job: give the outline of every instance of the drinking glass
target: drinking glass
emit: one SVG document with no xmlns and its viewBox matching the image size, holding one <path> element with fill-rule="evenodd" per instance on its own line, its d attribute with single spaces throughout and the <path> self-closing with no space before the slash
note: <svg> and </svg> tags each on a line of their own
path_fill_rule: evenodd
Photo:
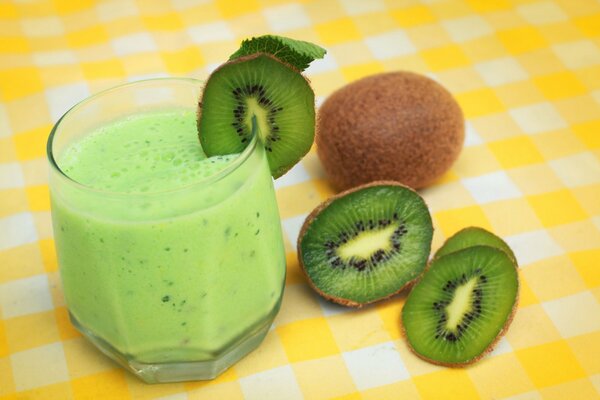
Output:
<svg viewBox="0 0 600 400">
<path fill-rule="evenodd" d="M 280 307 L 285 277 L 285 258 L 280 221 L 272 180 L 264 148 L 255 134 L 246 148 L 222 170 L 208 177 L 187 182 L 173 188 L 143 192 L 122 192 L 98 189 L 78 182 L 61 169 L 61 158 L 69 147 L 101 128 L 121 119 L 167 111 L 195 112 L 203 82 L 191 79 L 168 78 L 135 82 L 110 89 L 86 99 L 69 110 L 54 126 L 48 140 L 47 152 L 50 168 L 49 180 L 54 236 L 65 299 L 73 325 L 100 350 L 146 382 L 167 382 L 213 378 L 258 346 L 263 339 Z"/>
</svg>

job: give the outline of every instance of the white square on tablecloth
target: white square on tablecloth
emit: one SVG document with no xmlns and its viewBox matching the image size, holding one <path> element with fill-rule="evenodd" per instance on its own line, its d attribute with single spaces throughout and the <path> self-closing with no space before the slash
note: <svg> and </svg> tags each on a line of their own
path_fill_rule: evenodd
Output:
<svg viewBox="0 0 600 400">
<path fill-rule="evenodd" d="M 328 51 L 323 58 L 313 61 L 309 66 L 304 72 L 308 76 L 310 76 L 325 72 L 336 70 L 338 69 L 338 64 L 333 55 Z"/>
<path fill-rule="evenodd" d="M 550 103 L 545 102 L 508 110 L 509 113 L 518 126 L 527 134 L 535 134 L 564 128 L 568 127 L 565 121 Z"/>
<path fill-rule="evenodd" d="M 20 164 L 16 162 L 9 163 L 0 163 L 0 189 L 6 189 L 24 187 L 24 178 L 22 169 Z"/>
<path fill-rule="evenodd" d="M 246 400 L 261 400 L 270 399 L 287 400 L 304 399 L 292 369 L 288 364 L 281 367 L 275 368 L 239 379 L 240 386 Z"/>
<path fill-rule="evenodd" d="M 38 238 L 37 230 L 35 224 L 32 214 L 24 212 L 0 218 L 0 251 L 25 244 L 35 242 Z"/>
<path fill-rule="evenodd" d="M 386 7 L 383 1 L 384 0 L 340 0 L 341 5 L 344 9 L 348 15 L 358 15 L 373 12 L 380 12 L 385 11 Z"/>
<path fill-rule="evenodd" d="M 542 303 L 542 306 L 563 338 L 567 338 L 593 332 L 600 330 L 600 306 L 597 300 L 589 291 L 583 292 Z"/>
<path fill-rule="evenodd" d="M 28 350 L 15 353 L 10 356 L 10 360 L 13 373 L 13 378 L 16 390 L 20 391 L 32 389 L 68 380 L 69 376 L 62 343 L 58 342 L 35 348 Z"/>
<path fill-rule="evenodd" d="M 303 8 L 300 4 L 293 3 L 291 4 L 281 5 L 264 9 L 263 13 L 271 29 L 275 32 L 282 32 L 307 27 L 311 25 L 311 20 Z"/>
<path fill-rule="evenodd" d="M 547 258 L 562 254 L 565 252 L 545 230 L 536 230 L 506 237 L 504 239 L 514 252 L 520 267 L 522 268 L 534 262 Z"/>
<path fill-rule="evenodd" d="M 142 32 L 121 36 L 116 38 L 111 41 L 112 46 L 117 56 L 129 55 L 139 53 L 157 51 L 157 46 L 151 34 L 147 32 Z"/>
<path fill-rule="evenodd" d="M 154 400 L 189 400 L 188 394 L 186 393 L 179 393 L 175 394 L 159 397 Z"/>
<path fill-rule="evenodd" d="M 0 307 L 4 319 L 50 310 L 53 308 L 47 276 L 45 274 L 7 282 L 0 285 Z"/>
<path fill-rule="evenodd" d="M 490 354 L 490 356 L 495 356 L 512 352 L 513 350 L 511 346 L 505 336 L 504 336 L 495 344 L 494 348 Z"/>
<path fill-rule="evenodd" d="M 600 216 L 595 216 L 597 217 L 592 217 L 592 221 L 598 230 L 600 230 Z"/>
<path fill-rule="evenodd" d="M 590 67 L 600 64 L 600 50 L 596 44 L 590 40 L 582 40 L 578 41 L 556 44 L 552 46 L 552 49 L 557 56 L 562 62 L 566 66 L 570 69 L 574 69 Z"/>
<path fill-rule="evenodd" d="M 367 46 L 376 58 L 382 60 L 404 55 L 411 54 L 416 52 L 416 48 L 404 31 L 400 30 L 396 30 L 373 36 L 368 37 L 364 40 Z"/>
<path fill-rule="evenodd" d="M 465 126 L 465 133 L 464 146 L 467 147 L 479 145 L 483 143 L 484 142 L 470 122 L 466 121 Z"/>
<path fill-rule="evenodd" d="M 80 82 L 82 83 L 73 83 L 49 88 L 45 90 L 45 94 L 52 119 L 55 123 L 67 111 L 73 106 L 90 95 L 89 87 L 86 83 Z"/>
<path fill-rule="evenodd" d="M 352 312 L 352 308 L 340 305 L 332 302 L 325 299 L 321 296 L 317 296 L 317 299 L 322 310 L 324 316 L 327 317 L 334 315 L 344 314 L 345 313 Z"/>
<path fill-rule="evenodd" d="M 309 213 L 305 213 L 300 215 L 282 220 L 282 226 L 283 230 L 291 244 L 294 250 L 296 250 L 298 236 L 302 226 L 308 214 Z"/>
<path fill-rule="evenodd" d="M 49 16 L 48 17 L 30 18 L 22 19 L 21 21 L 23 32 L 26 36 L 33 37 L 40 37 L 55 36 L 64 34 L 65 29 L 61 19 L 59 17 Z"/>
<path fill-rule="evenodd" d="M 33 53 L 33 59 L 35 64 L 39 66 L 66 65 L 76 63 L 77 59 L 72 51 L 66 50 L 38 52 Z"/>
<path fill-rule="evenodd" d="M 531 24 L 538 25 L 553 23 L 568 20 L 568 17 L 558 5 L 549 1 L 543 1 L 535 3 L 518 5 L 516 9 L 518 14 Z"/>
<path fill-rule="evenodd" d="M 475 64 L 474 68 L 484 80 L 487 85 L 492 86 L 497 86 L 528 79 L 528 74 L 515 59 L 508 57 L 504 57 Z"/>
<path fill-rule="evenodd" d="M 392 342 L 388 342 L 344 353 L 342 354 L 346 365 L 356 385 L 359 390 L 364 390 L 408 379 L 410 375 L 402 360 L 398 351 Z"/>
<path fill-rule="evenodd" d="M 9 123 L 8 114 L 5 107 L 1 102 L 0 105 L 0 138 L 8 137 L 12 135 L 12 130 Z"/>
<path fill-rule="evenodd" d="M 0 284 L 0 308 L 4 319 L 50 310 L 53 308 L 53 305 L 50 293 L 48 280 L 46 275 L 38 275 L 28 278 L 10 281 L 6 283 Z"/>
<path fill-rule="evenodd" d="M 136 5 L 134 0 L 102 0 L 97 6 L 97 11 L 100 22 L 107 22 L 119 19 L 124 17 L 135 16 L 139 15 L 139 11 Z"/>
<path fill-rule="evenodd" d="M 285 187 L 290 186 L 304 182 L 309 181 L 311 177 L 302 165 L 302 162 L 299 162 L 281 177 L 274 181 L 274 185 L 275 189 L 279 189 Z"/>
<path fill-rule="evenodd" d="M 180 11 L 190 8 L 195 7 L 202 4 L 208 4 L 212 3 L 212 0 L 171 0 L 171 3 L 174 9 Z"/>
<path fill-rule="evenodd" d="M 207 77 L 219 67 L 223 63 L 215 62 L 213 63 L 209 63 L 205 64 L 203 71 L 201 71 L 205 73 L 206 74 L 201 76 Z"/>
<path fill-rule="evenodd" d="M 566 157 L 549 161 L 549 166 L 566 187 L 575 187 L 585 185 L 600 183 L 600 161 L 590 152 L 585 152 Z"/>
<path fill-rule="evenodd" d="M 442 25 L 449 34 L 454 42 L 464 42 L 473 39 L 491 34 L 493 31 L 489 24 L 482 18 L 478 16 L 468 16 L 454 19 L 442 21 Z"/>
<path fill-rule="evenodd" d="M 589 379 L 595 388 L 598 393 L 600 393 L 600 374 L 590 375 Z"/>
<path fill-rule="evenodd" d="M 600 104 L 600 90 L 595 90 L 591 92 L 592 97 L 593 97 L 598 104 Z"/>
<path fill-rule="evenodd" d="M 495 172 L 475 177 L 462 179 L 461 181 L 466 188 L 479 204 L 483 204 L 496 201 L 520 197 L 523 196 L 521 192 L 504 171 Z"/>
<path fill-rule="evenodd" d="M 226 22 L 221 21 L 219 22 L 209 23 L 200 25 L 190 26 L 187 31 L 191 38 L 193 43 L 201 44 L 206 43 L 221 41 L 233 40 L 236 38 Z"/>
<path fill-rule="evenodd" d="M 324 96 L 316 96 L 315 101 L 315 105 L 318 110 L 322 105 L 326 99 L 326 97 Z"/>
</svg>

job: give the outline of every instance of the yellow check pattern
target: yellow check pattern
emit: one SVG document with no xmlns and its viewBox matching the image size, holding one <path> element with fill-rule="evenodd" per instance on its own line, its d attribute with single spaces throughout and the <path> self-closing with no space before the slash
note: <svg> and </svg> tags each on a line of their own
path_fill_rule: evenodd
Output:
<svg viewBox="0 0 600 400">
<path fill-rule="evenodd" d="M 0 5 L 0 399 L 372 399 L 503 399 L 599 399 L 600 389 L 600 2 L 593 0 L 421 0 L 248 0 L 154 0 L 1 0 Z M 468 118 L 465 148 L 456 164 L 436 185 L 421 191 L 433 212 L 435 228 L 434 249 L 456 230 L 469 225 L 483 226 L 505 237 L 519 258 L 522 287 L 520 305 L 511 329 L 490 356 L 468 369 L 447 369 L 427 364 L 410 353 L 400 333 L 399 317 L 404 295 L 358 311 L 337 307 L 320 300 L 308 287 L 298 268 L 294 244 L 303 219 L 312 208 L 332 194 L 314 151 L 276 184 L 288 252 L 288 279 L 282 310 L 263 345 L 215 381 L 146 386 L 98 353 L 70 325 L 61 291 L 51 230 L 44 144 L 53 123 L 75 102 L 95 92 L 123 82 L 157 76 L 204 76 L 233 52 L 241 39 L 268 31 L 323 44 L 330 54 L 307 71 L 319 101 L 347 82 L 381 71 L 410 70 L 433 76 L 454 93 Z"/>
</svg>

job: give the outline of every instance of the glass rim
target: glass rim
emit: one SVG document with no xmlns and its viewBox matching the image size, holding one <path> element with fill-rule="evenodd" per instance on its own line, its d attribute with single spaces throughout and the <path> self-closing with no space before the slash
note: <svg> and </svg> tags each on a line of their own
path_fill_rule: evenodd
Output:
<svg viewBox="0 0 600 400">
<path fill-rule="evenodd" d="M 131 87 L 149 83 L 172 82 L 186 83 L 199 85 L 200 88 L 203 84 L 203 81 L 193 78 L 181 77 L 162 77 L 141 80 L 119 84 L 95 93 L 76 103 L 63 114 L 53 126 L 48 137 L 46 145 L 46 154 L 51 170 L 57 172 L 62 179 L 79 188 L 86 191 L 106 195 L 113 195 L 131 197 L 149 197 L 188 190 L 193 187 L 204 186 L 214 183 L 224 178 L 232 173 L 244 164 L 257 147 L 258 139 L 258 125 L 254 117 L 252 123 L 251 139 L 247 146 L 224 168 L 216 173 L 173 188 L 158 191 L 144 192 L 126 192 L 102 189 L 81 183 L 71 177 L 62 170 L 55 159 L 52 147 L 55 138 L 63 120 L 68 117 L 82 107 L 96 100 L 100 97 L 110 93 Z"/>
</svg>

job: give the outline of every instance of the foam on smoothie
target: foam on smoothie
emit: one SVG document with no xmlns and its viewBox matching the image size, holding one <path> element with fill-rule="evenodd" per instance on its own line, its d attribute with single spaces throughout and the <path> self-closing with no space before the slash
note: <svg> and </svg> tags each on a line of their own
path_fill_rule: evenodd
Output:
<svg viewBox="0 0 600 400">
<path fill-rule="evenodd" d="M 202 149 L 198 139 L 194 111 L 164 111 L 157 113 L 140 114 L 117 120 L 110 124 L 100 127 L 83 139 L 69 146 L 58 162 L 64 173 L 79 183 L 98 189 L 126 193 L 163 191 L 177 188 L 213 175 L 227 166 L 238 154 L 217 156 L 207 158 Z"/>
</svg>

